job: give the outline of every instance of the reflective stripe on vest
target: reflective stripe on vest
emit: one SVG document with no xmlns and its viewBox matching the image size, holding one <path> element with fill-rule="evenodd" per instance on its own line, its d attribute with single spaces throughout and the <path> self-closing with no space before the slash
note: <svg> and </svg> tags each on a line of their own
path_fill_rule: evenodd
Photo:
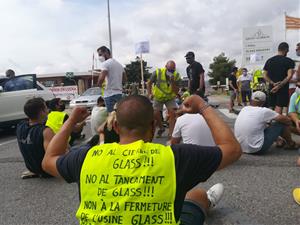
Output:
<svg viewBox="0 0 300 225">
<path fill-rule="evenodd" d="M 62 126 L 64 122 L 64 119 L 66 114 L 65 112 L 53 111 L 49 113 L 48 116 L 47 120 L 46 125 L 47 126 L 52 129 L 52 130 L 55 134 L 59 131 Z"/>
<path fill-rule="evenodd" d="M 81 224 L 152 224 L 176 224 L 174 214 L 174 204 L 176 192 L 176 178 L 174 157 L 172 149 L 168 146 L 164 146 L 160 144 L 145 143 L 141 140 L 130 144 L 122 145 L 115 143 L 98 145 L 89 150 L 83 163 L 80 176 L 80 185 L 81 203 L 76 215 Z"/>
<path fill-rule="evenodd" d="M 172 99 L 176 97 L 176 95 L 172 90 L 172 89 L 171 85 L 168 85 L 166 77 L 166 68 L 156 69 L 156 82 L 153 87 L 153 95 L 155 100 L 160 101 L 167 101 Z M 178 81 L 179 79 L 179 75 L 176 71 L 172 75 L 176 78 L 173 80 Z"/>
</svg>

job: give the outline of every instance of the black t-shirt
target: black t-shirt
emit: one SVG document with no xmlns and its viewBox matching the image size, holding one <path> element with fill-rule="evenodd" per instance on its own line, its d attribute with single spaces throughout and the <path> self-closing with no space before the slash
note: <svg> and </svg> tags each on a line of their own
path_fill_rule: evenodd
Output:
<svg viewBox="0 0 300 225">
<path fill-rule="evenodd" d="M 171 147 L 173 151 L 175 159 L 176 179 L 176 196 L 174 204 L 175 216 L 177 222 L 179 219 L 184 199 L 187 192 L 198 184 L 198 183 L 206 181 L 216 170 L 221 162 L 222 156 L 221 150 L 217 147 L 207 147 L 188 144 L 178 144 L 176 145 L 172 145 Z M 81 151 L 71 151 L 67 154 L 60 157 L 57 161 L 56 165 L 58 170 L 60 174 L 68 183 L 75 182 L 79 184 L 81 168 L 87 153 L 89 149 L 81 149 Z"/>
<path fill-rule="evenodd" d="M 186 72 L 188 77 L 190 80 L 190 93 L 193 94 L 194 94 L 199 87 L 200 83 L 200 74 L 202 74 L 202 72 L 204 77 L 204 71 L 205 72 L 202 66 L 199 62 L 195 61 L 193 63 L 186 68 Z"/>
<path fill-rule="evenodd" d="M 29 125 L 28 121 L 23 121 L 18 124 L 16 132 L 19 148 L 24 159 L 27 169 L 36 174 L 38 174 L 44 177 L 49 177 L 50 175 L 43 171 L 41 164 L 44 157 L 45 152 L 43 144 L 44 140 L 43 136 L 43 132 L 46 127 L 46 126 L 41 124 Z"/>
<path fill-rule="evenodd" d="M 232 85 L 236 90 L 238 88 L 237 83 L 237 79 L 235 75 L 234 74 L 230 74 L 229 77 L 229 81 L 233 82 L 232 83 Z M 234 90 L 230 85 L 229 86 L 229 90 Z"/>
<path fill-rule="evenodd" d="M 295 65 L 295 62 L 291 59 L 287 57 L 280 55 L 276 55 L 267 60 L 267 61 L 265 64 L 263 69 L 267 71 L 268 76 L 273 82 L 277 82 L 281 81 L 287 77 L 287 73 L 289 69 L 294 69 Z M 286 89 L 288 89 L 289 83 L 288 83 L 283 87 Z"/>
</svg>

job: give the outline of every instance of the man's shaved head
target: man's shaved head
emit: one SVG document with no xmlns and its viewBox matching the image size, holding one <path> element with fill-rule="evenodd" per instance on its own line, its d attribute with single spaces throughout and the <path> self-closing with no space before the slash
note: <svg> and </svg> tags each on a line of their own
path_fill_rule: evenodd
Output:
<svg viewBox="0 0 300 225">
<path fill-rule="evenodd" d="M 144 134 L 150 129 L 154 119 L 153 107 L 149 99 L 144 96 L 138 95 L 134 95 L 123 98 L 117 105 L 116 116 L 118 124 L 121 129 L 124 128 L 128 130 L 134 130 L 142 134 Z"/>
<path fill-rule="evenodd" d="M 175 71 L 176 69 L 176 65 L 174 61 L 173 60 L 169 60 L 171 61 L 168 61 L 166 65 L 166 69 L 169 71 Z"/>
</svg>

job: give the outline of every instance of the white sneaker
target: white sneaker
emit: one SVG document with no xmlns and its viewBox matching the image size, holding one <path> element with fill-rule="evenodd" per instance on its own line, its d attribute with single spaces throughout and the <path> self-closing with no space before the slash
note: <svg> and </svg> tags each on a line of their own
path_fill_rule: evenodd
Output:
<svg viewBox="0 0 300 225">
<path fill-rule="evenodd" d="M 224 187 L 222 183 L 218 183 L 214 185 L 207 191 L 207 196 L 210 202 L 210 209 L 216 206 L 217 204 L 220 200 L 222 196 L 224 189 Z"/>
</svg>

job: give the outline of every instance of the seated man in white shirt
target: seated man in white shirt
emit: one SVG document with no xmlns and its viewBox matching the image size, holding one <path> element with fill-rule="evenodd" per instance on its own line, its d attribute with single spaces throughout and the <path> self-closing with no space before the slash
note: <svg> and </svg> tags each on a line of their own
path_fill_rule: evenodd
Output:
<svg viewBox="0 0 300 225">
<path fill-rule="evenodd" d="M 204 119 L 202 115 L 198 114 L 185 114 L 177 118 L 174 129 L 172 134 L 171 143 L 172 144 L 179 144 L 181 141 L 186 144 L 193 144 L 205 146 L 216 146 L 216 145 L 213 139 L 210 129 Z"/>
<path fill-rule="evenodd" d="M 251 106 L 247 106 L 242 109 L 237 118 L 235 123 L 234 130 L 235 135 L 240 144 L 244 153 L 255 154 L 259 155 L 264 154 L 268 151 L 271 146 L 277 139 L 280 135 L 286 142 L 285 149 L 296 149 L 299 147 L 291 138 L 291 133 L 289 127 L 291 124 L 291 120 L 288 116 L 281 115 L 274 111 L 268 108 L 262 107 L 266 100 L 266 94 L 260 91 L 257 91 L 252 94 Z"/>
</svg>

